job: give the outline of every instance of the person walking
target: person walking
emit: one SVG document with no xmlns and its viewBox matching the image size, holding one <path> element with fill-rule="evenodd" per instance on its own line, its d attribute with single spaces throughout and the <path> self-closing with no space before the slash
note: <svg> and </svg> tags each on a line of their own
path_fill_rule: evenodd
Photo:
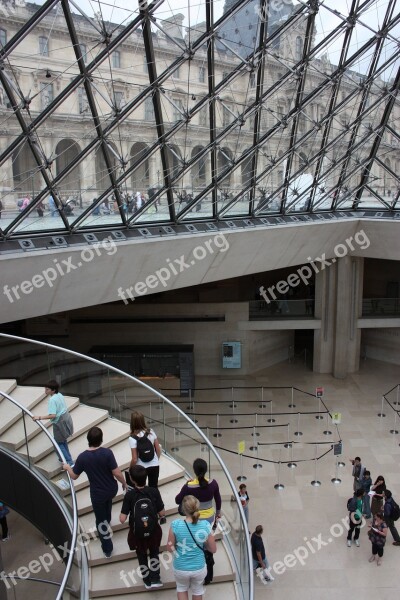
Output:
<svg viewBox="0 0 400 600">
<path fill-rule="evenodd" d="M 372 483 L 372 481 L 369 470 L 365 470 L 363 475 L 362 482 L 362 489 L 364 490 L 363 503 L 363 514 L 367 520 L 372 517 L 370 505 L 370 501 L 371 497 L 369 493 Z"/>
<path fill-rule="evenodd" d="M 157 488 L 159 476 L 159 459 L 161 455 L 161 448 L 158 441 L 157 436 L 153 430 L 146 425 L 144 416 L 141 412 L 135 411 L 131 415 L 130 425 L 131 433 L 129 439 L 129 443 L 131 450 L 131 461 L 130 466 L 141 465 L 146 469 L 148 480 L 148 486 Z"/>
<path fill-rule="evenodd" d="M 393 539 L 393 545 L 400 546 L 400 536 L 395 525 L 394 519 L 396 508 L 396 504 L 393 498 L 391 490 L 386 489 L 384 492 L 384 500 L 385 498 L 384 507 L 384 520 L 388 527 L 392 535 Z"/>
<path fill-rule="evenodd" d="M 7 516 L 10 512 L 8 507 L 6 506 L 1 502 L 0 503 L 0 523 L 2 531 L 2 542 L 5 542 L 9 540 L 11 536 L 9 533 L 8 525 L 7 520 Z"/>
<path fill-rule="evenodd" d="M 371 507 L 371 511 L 372 515 L 376 515 L 378 512 L 382 512 L 383 508 L 383 504 L 384 492 L 386 488 L 385 480 L 383 476 L 379 475 L 374 483 L 371 487 L 371 492 L 375 492 L 372 495 Z"/>
<path fill-rule="evenodd" d="M 66 404 L 64 397 L 59 391 L 59 386 L 56 380 L 50 380 L 45 386 L 45 393 L 50 396 L 48 403 L 48 414 L 43 416 L 34 416 L 32 420 L 50 420 L 53 427 L 53 434 L 54 438 L 61 450 L 66 462 L 72 467 L 74 463 L 70 453 L 67 440 L 73 433 L 73 423 Z"/>
<path fill-rule="evenodd" d="M 360 545 L 359 541 L 360 529 L 362 519 L 363 501 L 364 489 L 358 489 L 349 504 L 349 530 L 347 536 L 347 546 L 351 548 L 352 542 L 352 537 L 354 532 L 354 541 L 356 546 L 359 547 Z"/>
<path fill-rule="evenodd" d="M 268 562 L 262 537 L 263 531 L 263 525 L 257 525 L 254 532 L 251 536 L 251 546 L 253 562 L 253 570 L 261 569 L 262 578 L 267 582 L 275 580 L 270 571 L 269 562 Z"/>
<path fill-rule="evenodd" d="M 103 433 L 101 429 L 95 426 L 88 431 L 87 438 L 89 448 L 78 455 L 74 467 L 64 464 L 63 469 L 69 473 L 72 480 L 78 479 L 81 473 L 85 472 L 89 481 L 91 500 L 102 549 L 106 558 L 110 558 L 113 550 L 112 533 L 110 526 L 112 511 L 112 501 L 118 491 L 118 480 L 125 491 L 126 484 L 122 473 L 117 464 L 112 449 L 102 447 L 103 439 Z"/>
<path fill-rule="evenodd" d="M 200 503 L 200 519 L 208 520 L 212 525 L 221 515 L 221 508 L 222 502 L 218 484 L 215 479 L 209 481 L 205 476 L 209 467 L 204 459 L 198 458 L 193 463 L 193 468 L 196 478 L 188 481 L 184 485 L 179 493 L 175 498 L 176 504 L 180 505 L 186 495 L 192 495 L 198 499 Z M 215 502 L 215 511 L 213 505 L 213 499 Z"/>
<path fill-rule="evenodd" d="M 373 522 L 368 533 L 372 546 L 372 554 L 368 562 L 374 562 L 378 554 L 377 562 L 377 566 L 381 565 L 387 533 L 387 526 L 384 520 L 383 512 L 379 512 L 374 515 Z"/>
<path fill-rule="evenodd" d="M 188 593 L 190 588 L 193 599 L 202 600 L 204 592 L 203 582 L 207 574 L 207 569 L 204 548 L 213 555 L 216 551 L 216 543 L 212 531 L 211 524 L 206 520 L 200 520 L 200 501 L 192 495 L 186 495 L 182 501 L 182 509 L 185 516 L 184 520 L 179 519 L 172 521 L 168 536 L 167 549 L 174 554 L 173 564 L 178 600 L 188 600 Z"/>
<path fill-rule="evenodd" d="M 123 525 L 129 516 L 130 528 L 128 538 L 128 544 L 131 550 L 136 550 L 141 575 L 146 589 L 152 589 L 162 587 L 160 575 L 159 552 L 162 535 L 162 531 L 157 517 L 165 517 L 164 505 L 159 490 L 145 485 L 147 476 L 146 470 L 141 464 L 129 468 L 129 474 L 134 487 L 125 494 L 119 519 Z M 148 561 L 148 552 L 150 561 L 150 569 Z M 145 527 L 142 526 L 145 521 Z"/>
</svg>

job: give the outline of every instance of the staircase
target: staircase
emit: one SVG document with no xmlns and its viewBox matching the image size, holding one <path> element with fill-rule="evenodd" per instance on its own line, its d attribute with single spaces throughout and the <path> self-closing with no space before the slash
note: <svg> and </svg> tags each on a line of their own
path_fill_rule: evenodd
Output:
<svg viewBox="0 0 400 600">
<path fill-rule="evenodd" d="M 161 562 L 161 576 L 164 586 L 157 590 L 146 590 L 136 572 L 138 565 L 135 552 L 130 551 L 127 543 L 128 523 L 120 525 L 119 517 L 123 496 L 120 484 L 118 495 L 114 498 L 112 522 L 114 551 L 111 559 L 105 559 L 98 539 L 93 539 L 94 521 L 90 500 L 87 476 L 83 473 L 75 483 L 81 533 L 86 533 L 91 540 L 87 547 L 90 569 L 89 598 L 112 598 L 116 600 L 126 600 L 128 594 L 135 594 L 135 599 L 162 600 L 177 599 L 173 571 L 168 565 L 170 556 L 165 551 L 170 522 L 178 516 L 174 498 L 186 480 L 184 468 L 175 460 L 163 453 L 160 460 L 159 490 L 164 501 L 168 522 L 162 526 L 163 534 L 160 555 L 165 558 Z M 50 441 L 40 434 L 40 428 L 29 417 L 25 420 L 29 449 L 26 443 L 23 421 L 20 411 L 0 395 L 0 443 L 26 458 L 29 450 L 30 459 L 41 472 L 58 487 L 68 500 L 68 492 L 63 492 L 62 480 L 67 481 L 67 476 L 61 468 Z M 127 423 L 111 418 L 107 410 L 83 405 L 77 397 L 64 396 L 74 423 L 75 433 L 69 441 L 70 452 L 73 458 L 87 448 L 86 433 L 91 426 L 98 425 L 103 430 L 104 438 L 103 445 L 112 449 L 118 464 L 123 471 L 130 464 L 129 427 Z M 217 552 L 215 556 L 214 581 L 207 589 L 210 599 L 222 596 L 234 600 L 239 597 L 234 565 L 220 531 L 217 535 Z M 15 379 L 0 379 L 0 390 L 10 395 L 35 414 L 47 413 L 47 400 L 43 387 L 18 385 Z M 44 421 L 45 426 L 50 427 L 50 422 Z"/>
</svg>

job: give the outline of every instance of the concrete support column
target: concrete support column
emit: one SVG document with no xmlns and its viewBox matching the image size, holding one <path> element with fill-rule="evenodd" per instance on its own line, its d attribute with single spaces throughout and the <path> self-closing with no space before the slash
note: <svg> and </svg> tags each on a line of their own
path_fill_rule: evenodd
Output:
<svg viewBox="0 0 400 600">
<path fill-rule="evenodd" d="M 337 261 L 316 275 L 315 310 L 315 316 L 321 320 L 321 329 L 315 331 L 314 342 L 314 371 L 321 373 L 331 373 L 338 378 L 345 378 L 347 374 L 358 370 L 359 362 L 361 331 L 357 327 L 357 318 L 361 316 L 362 304 L 363 269 L 363 259 L 348 256 L 335 260 Z"/>
</svg>

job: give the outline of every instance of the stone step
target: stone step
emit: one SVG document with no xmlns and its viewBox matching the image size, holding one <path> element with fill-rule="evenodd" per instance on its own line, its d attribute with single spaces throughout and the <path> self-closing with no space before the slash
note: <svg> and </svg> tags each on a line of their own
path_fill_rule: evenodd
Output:
<svg viewBox="0 0 400 600">
<path fill-rule="evenodd" d="M 206 589 L 207 596 L 204 597 L 214 600 L 221 597 L 227 600 L 239 600 L 239 597 L 236 583 L 234 581 L 220 582 L 220 583 L 213 581 Z M 135 595 L 135 600 L 176 600 L 177 596 L 175 585 L 174 587 L 165 587 L 154 590 L 146 590 L 141 593 L 136 591 Z M 112 595 L 113 600 L 126 600 L 128 591 L 123 594 Z M 102 595 L 100 596 L 96 595 L 99 600 L 107 600 L 110 596 Z"/>
<path fill-rule="evenodd" d="M 110 597 L 120 594 L 124 594 L 142 592 L 146 591 L 141 579 L 137 572 L 138 566 L 137 559 L 131 559 L 122 560 L 115 562 L 109 561 L 105 564 L 91 567 L 90 597 L 95 598 L 107 595 Z M 229 557 L 225 548 L 221 541 L 217 541 L 217 552 L 215 557 L 214 574 L 214 579 L 215 583 L 227 581 L 234 581 L 235 577 Z M 165 556 L 165 564 L 161 563 L 161 578 L 164 584 L 163 589 L 176 589 L 172 564 L 166 564 L 172 556 Z"/>
<path fill-rule="evenodd" d="M 46 397 L 46 395 L 43 387 L 24 386 L 26 387 L 17 386 L 13 390 L 12 395 L 13 399 L 17 401 L 26 408 L 32 411 L 37 404 Z M 0 402 L 0 435 L 4 433 L 8 428 L 18 421 L 21 417 L 21 410 L 15 405 L 10 402 L 10 400 Z"/>
<path fill-rule="evenodd" d="M 15 379 L 1 379 L 0 382 L 0 390 L 9 395 L 11 395 L 12 390 L 16 387 L 17 384 Z M 3 401 L 3 398 L 0 394 L 0 403 L 2 399 Z"/>
<path fill-rule="evenodd" d="M 114 530 L 112 538 L 114 547 L 112 557 L 109 559 L 105 558 L 98 539 L 91 533 L 90 542 L 87 546 L 90 566 L 96 566 L 102 564 L 108 564 L 109 561 L 114 562 L 121 560 L 136 558 L 136 551 L 130 550 L 127 541 L 129 524 L 127 520 L 122 529 Z M 161 525 L 162 531 L 163 533 L 160 548 L 160 552 L 167 550 L 167 542 L 170 525 L 173 520 L 177 518 L 184 518 L 177 514 L 173 514 L 167 519 L 167 523 Z M 216 532 L 215 537 L 218 540 L 222 538 L 222 532 Z M 94 531 L 94 525 L 90 530 L 90 533 Z"/>
<path fill-rule="evenodd" d="M 86 439 L 86 432 L 93 426 L 100 424 L 107 419 L 108 415 L 107 411 L 90 407 L 78 403 L 78 405 L 71 411 L 71 415 L 74 425 L 74 433 L 69 440 L 68 445 L 72 444 L 74 439 L 80 438 L 83 434 Z M 48 438 L 43 439 L 43 436 L 36 436 L 29 444 L 29 453 L 31 458 L 35 463 L 41 460 L 53 450 L 52 444 Z M 18 450 L 19 454 L 26 456 L 27 450 L 25 442 Z M 44 423 L 50 428 L 49 421 L 45 420 Z M 45 408 L 44 414 L 47 414 L 47 404 Z M 35 413 L 40 414 L 39 410 L 35 409 Z"/>
<path fill-rule="evenodd" d="M 23 446 L 25 446 L 25 433 L 23 420 L 22 417 L 2 434 L 2 443 L 6 444 L 9 447 L 17 450 Z M 42 431 L 38 424 L 27 416 L 25 423 L 28 441 L 31 440 Z M 35 406 L 34 412 L 39 415 L 48 414 L 48 398 L 46 397 Z M 79 406 L 79 399 L 77 398 L 65 396 L 65 400 L 69 411 L 70 411 Z M 47 428 L 51 427 L 51 424 L 49 420 L 45 420 L 41 422 Z M 26 454 L 26 448 L 24 453 Z"/>
<path fill-rule="evenodd" d="M 181 483 L 176 484 L 175 481 L 184 477 L 184 469 L 176 462 L 163 455 L 160 458 L 160 471 L 159 486 L 165 505 L 167 500 L 164 495 L 168 489 L 168 506 L 174 506 L 175 504 L 174 499 L 183 484 L 184 480 L 183 478 Z M 91 506 L 89 487 L 87 485 L 76 492 L 78 504 L 79 514 L 80 515 L 93 511 Z M 115 499 L 117 501 L 121 499 L 123 494 L 121 485 L 119 485 L 119 492 Z M 167 488 L 165 486 L 170 483 L 175 484 Z M 164 493 L 161 489 L 165 487 Z M 129 461 L 125 464 L 129 466 Z"/>
<path fill-rule="evenodd" d="M 128 436 L 129 438 L 129 426 L 125 423 L 109 418 L 101 422 L 101 428 L 103 432 L 103 446 L 108 447 L 113 446 L 124 440 L 129 451 Z M 39 469 L 51 479 L 58 473 L 62 473 L 62 477 L 67 477 L 62 470 L 55 453 L 49 448 L 47 454 L 36 465 Z M 80 436 L 68 443 L 71 455 L 74 460 L 80 453 L 88 448 L 88 444 L 85 430 Z M 92 409 L 92 410 L 101 412 L 103 409 Z M 82 474 L 81 478 L 85 477 Z"/>
</svg>

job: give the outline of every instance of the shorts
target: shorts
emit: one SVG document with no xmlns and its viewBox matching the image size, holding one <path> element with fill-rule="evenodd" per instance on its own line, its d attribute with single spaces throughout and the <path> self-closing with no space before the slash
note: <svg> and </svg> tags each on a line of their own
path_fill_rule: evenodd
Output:
<svg viewBox="0 0 400 600">
<path fill-rule="evenodd" d="M 186 571 L 174 569 L 174 573 L 176 582 L 176 588 L 177 592 L 187 592 L 190 587 L 192 595 L 200 595 L 204 594 L 203 582 L 207 574 L 207 568 L 205 565 L 202 569 L 193 571 Z"/>
</svg>

